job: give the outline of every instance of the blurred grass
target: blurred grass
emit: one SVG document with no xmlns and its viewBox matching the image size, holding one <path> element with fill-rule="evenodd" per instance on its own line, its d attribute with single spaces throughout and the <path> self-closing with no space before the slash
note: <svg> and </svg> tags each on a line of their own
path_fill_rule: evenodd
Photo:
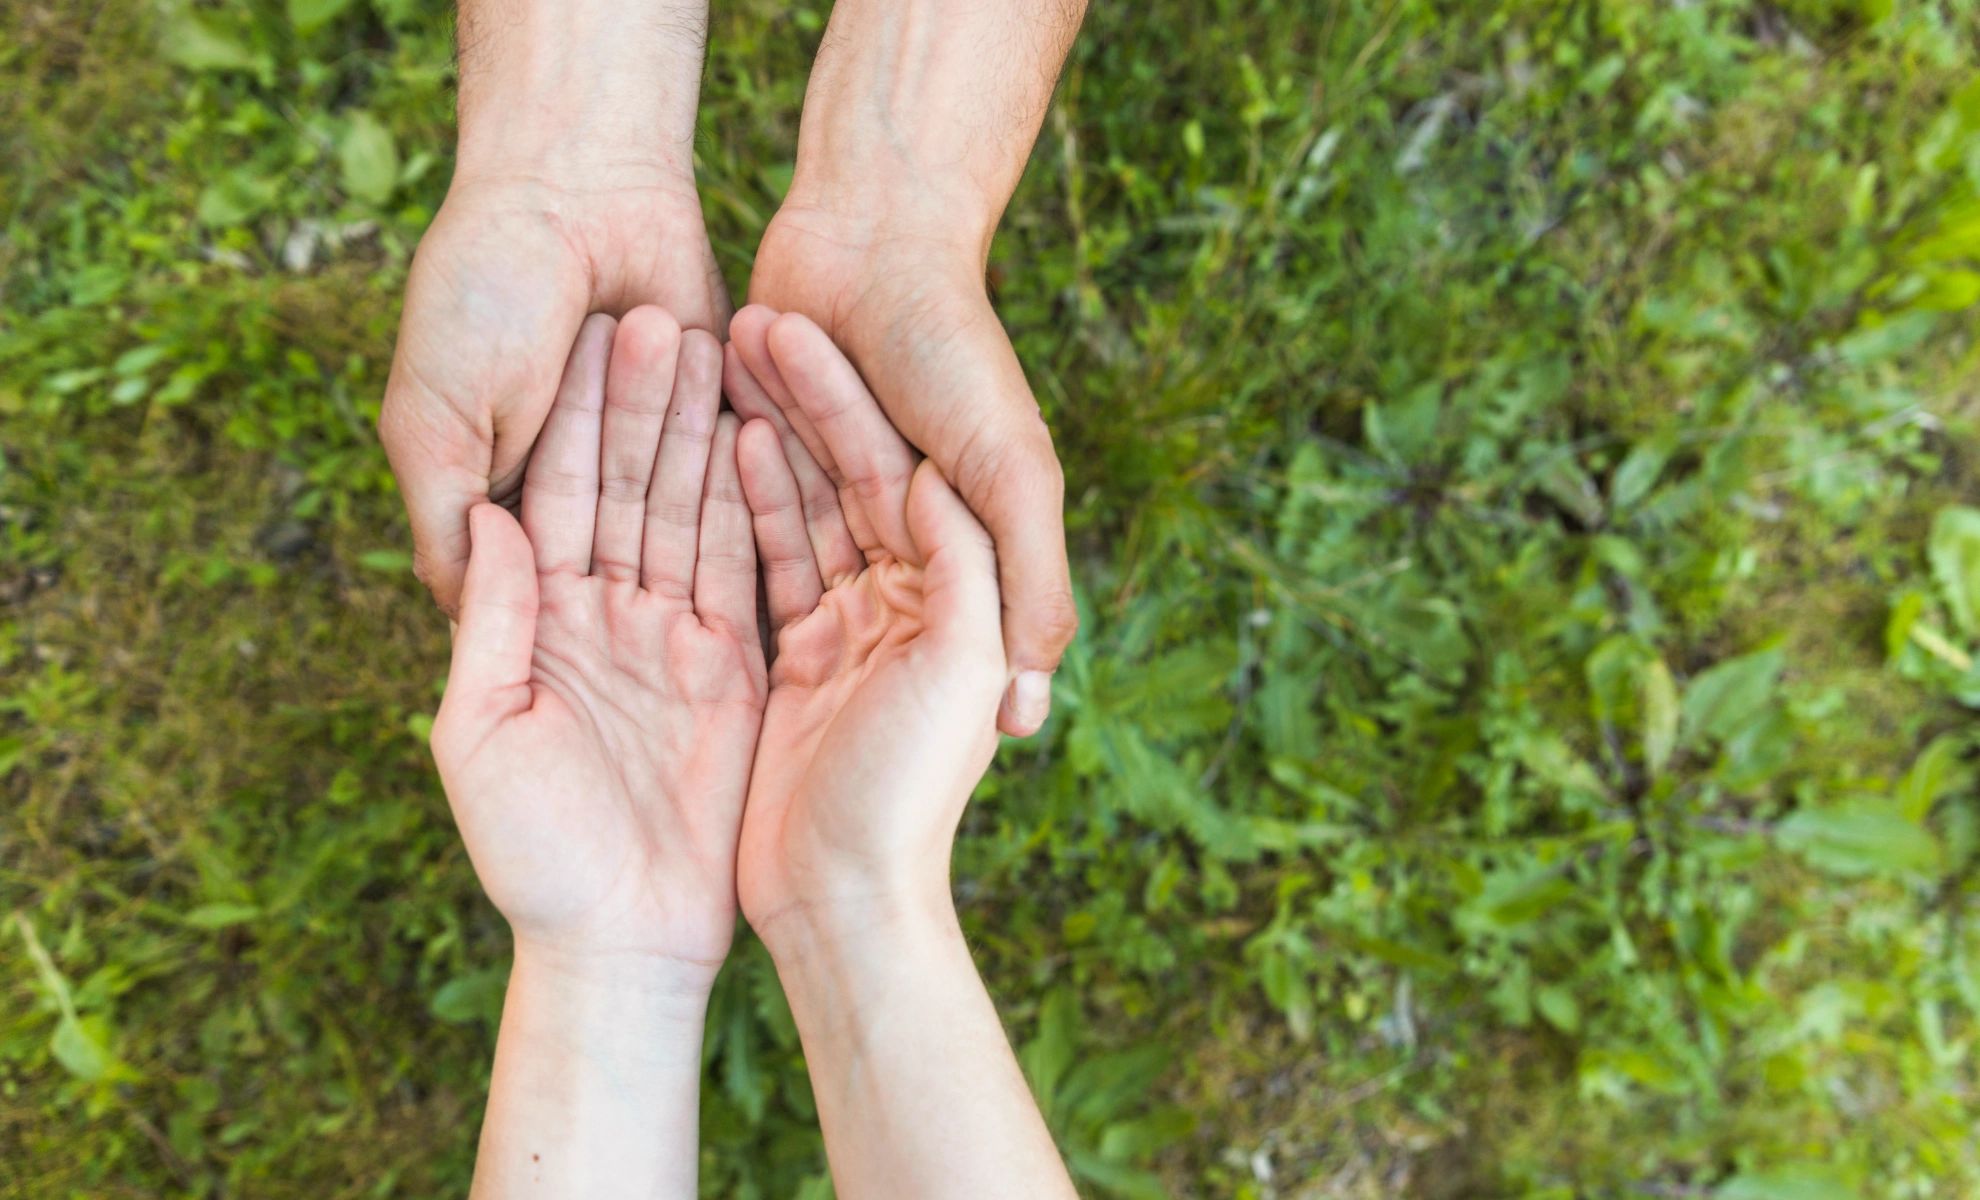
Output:
<svg viewBox="0 0 1980 1200">
<path fill-rule="evenodd" d="M 1980 825 L 1972 772 L 1980 540 L 1959 515 L 1975 496 L 1974 300 L 1980 297 L 1980 30 L 1970 4 L 1157 3 L 1095 5 L 992 259 L 992 288 L 1060 442 L 1085 620 L 1046 736 L 1008 749 L 967 821 L 957 886 L 981 960 L 1061 1143 L 1095 1196 L 1945 1197 L 1975 1190 L 1972 1034 L 1980 993 L 1967 912 Z M 399 505 L 372 435 L 406 257 L 446 188 L 451 78 L 448 14 L 423 0 L 175 5 L 0 1 L 0 449 L 0 911 L 0 1190 L 23 1197 L 464 1194 L 508 941 L 461 855 L 422 741 L 444 669 L 445 630 L 409 576 Z M 822 8 L 742 2 L 715 12 L 697 157 L 717 252 L 739 296 L 756 237 L 783 190 Z M 711 1013 L 703 1188 L 725 1197 L 827 1194 L 802 1062 L 765 957 L 745 942 Z"/>
</svg>

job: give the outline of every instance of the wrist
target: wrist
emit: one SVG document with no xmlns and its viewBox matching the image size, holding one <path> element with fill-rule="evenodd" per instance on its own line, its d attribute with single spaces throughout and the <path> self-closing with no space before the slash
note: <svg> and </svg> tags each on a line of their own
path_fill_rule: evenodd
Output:
<svg viewBox="0 0 1980 1200">
<path fill-rule="evenodd" d="M 616 5 L 599 0 L 529 0 L 498 6 L 487 0 L 460 4 L 457 178 L 515 178 L 596 190 L 621 186 L 693 186 L 692 146 L 707 24 L 706 0 L 646 0 Z"/>
<path fill-rule="evenodd" d="M 892 247 L 912 247 L 911 254 L 941 272 L 952 266 L 979 280 L 1007 198 L 987 196 L 969 180 L 891 171 L 875 166 L 849 168 L 846 162 L 809 165 L 802 153 L 790 188 L 776 215 L 779 223 L 831 240 L 833 244 L 871 258 Z"/>
<path fill-rule="evenodd" d="M 962 942 L 961 929 L 945 879 L 940 883 L 881 890 L 867 890 L 792 902 L 750 923 L 782 973 L 791 970 L 834 970 L 841 966 L 896 959 L 907 949 Z"/>
<path fill-rule="evenodd" d="M 709 971 L 663 959 L 572 955 L 519 941 L 505 1001 L 475 1173 L 475 1195 L 692 1196 L 695 1188 L 697 1110 Z"/>
<path fill-rule="evenodd" d="M 796 204 L 854 224 L 863 216 L 886 229 L 950 230 L 981 258 L 1025 167 L 1066 52 L 1085 8 L 1083 0 L 1020 0 L 998 5 L 959 5 L 940 0 L 838 0 L 807 87 L 794 178 L 786 207 Z M 985 46 L 1023 48 L 1012 54 L 985 54 Z"/>
<path fill-rule="evenodd" d="M 524 1001 L 534 1013 L 551 1015 L 573 1041 L 587 1045 L 610 1042 L 625 1050 L 646 1043 L 657 1051 L 675 1043 L 692 1043 L 694 1054 L 699 1052 L 701 1026 L 720 964 L 651 954 L 591 952 L 534 944 L 518 938 L 507 994 L 507 1004 Z"/>
</svg>

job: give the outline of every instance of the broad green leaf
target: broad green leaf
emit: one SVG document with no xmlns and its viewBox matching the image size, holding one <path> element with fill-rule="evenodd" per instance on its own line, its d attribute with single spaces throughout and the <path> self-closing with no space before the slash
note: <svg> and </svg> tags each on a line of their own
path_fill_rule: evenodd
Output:
<svg viewBox="0 0 1980 1200">
<path fill-rule="evenodd" d="M 1379 937 L 1365 936 L 1348 938 L 1348 945 L 1355 951 L 1394 965 L 1429 972 L 1447 972 L 1455 965 L 1451 957 L 1443 953 L 1417 945 Z"/>
<path fill-rule="evenodd" d="M 1887 659 L 1895 661 L 1909 643 L 1912 630 L 1924 610 L 1925 596 L 1919 591 L 1906 591 L 1893 602 L 1891 612 L 1886 624 L 1884 638 Z"/>
<path fill-rule="evenodd" d="M 1286 1016 L 1288 1028 L 1296 1039 L 1303 1041 L 1312 1035 L 1315 1013 L 1313 993 L 1305 968 L 1290 955 L 1283 944 L 1272 944 L 1259 953 L 1256 960 L 1258 981 L 1269 1002 Z"/>
<path fill-rule="evenodd" d="M 1619 510 L 1628 510 L 1649 493 L 1675 448 L 1669 438 L 1654 438 L 1635 445 L 1611 474 L 1609 489 L 1611 506 Z"/>
<path fill-rule="evenodd" d="M 337 148 L 343 188 L 353 198 L 375 206 L 382 206 L 390 200 L 399 182 L 400 160 L 391 132 L 370 113 L 360 111 L 354 115 Z"/>
<path fill-rule="evenodd" d="M 1866 800 L 1831 809 L 1810 809 L 1797 812 L 1780 823 L 1777 832 L 1782 844 L 1801 853 L 1815 866 L 1842 875 L 1928 873 L 1938 865 L 1940 858 L 1939 844 L 1928 830 L 1910 820 L 1891 802 Z"/>
<path fill-rule="evenodd" d="M 113 1039 L 106 1019 L 99 1014 L 79 1015 L 74 990 L 40 941 L 33 924 L 24 913 L 15 913 L 15 922 L 43 988 L 55 1002 L 58 1014 L 57 1026 L 49 1045 L 51 1055 L 77 1079 L 93 1083 L 137 1079 L 137 1073 L 122 1063 L 109 1048 Z"/>
<path fill-rule="evenodd" d="M 1811 1164 L 1785 1167 L 1759 1172 L 1744 1172 L 1714 1190 L 1711 1200 L 1861 1200 L 1861 1193 L 1840 1181 L 1832 1168 Z"/>
<path fill-rule="evenodd" d="M 1166 1047 L 1158 1043 L 1150 1043 L 1128 1050 L 1087 1059 L 1068 1073 L 1059 1089 L 1057 1106 L 1061 1117 L 1082 1124 L 1093 1124 L 1118 1119 L 1126 1115 L 1129 1108 L 1142 1101 L 1169 1066 L 1172 1056 Z"/>
<path fill-rule="evenodd" d="M 1932 273 L 1927 287 L 1910 301 L 1916 309 L 1934 312 L 1956 312 L 1970 307 L 1980 300 L 1980 272 L 1963 269 L 1950 269 Z"/>
<path fill-rule="evenodd" d="M 1642 716 L 1642 739 L 1645 764 L 1653 778 L 1660 776 L 1668 764 L 1676 746 L 1679 726 L 1680 708 L 1678 693 L 1672 674 L 1661 658 L 1653 658 L 1642 668 L 1639 700 Z"/>
<path fill-rule="evenodd" d="M 161 50 L 168 60 L 193 71 L 260 71 L 266 60 L 254 51 L 233 32 L 224 28 L 210 17 L 193 10 L 181 10 L 164 21 L 161 32 Z"/>
<path fill-rule="evenodd" d="M 1608 637 L 1589 653 L 1584 666 L 1595 717 L 1599 720 L 1612 720 L 1624 713 L 1638 690 L 1638 673 L 1651 651 L 1637 638 L 1627 634 Z"/>
<path fill-rule="evenodd" d="M 722 1030 L 723 1092 L 744 1115 L 752 1127 L 760 1124 L 766 1113 L 772 1081 L 759 1058 L 748 1004 L 734 1003 L 729 1006 Z"/>
<path fill-rule="evenodd" d="M 1756 787 L 1777 775 L 1791 763 L 1797 736 L 1793 722 L 1779 704 L 1770 704 L 1762 709 L 1759 716 L 1740 725 L 1723 741 L 1723 752 L 1718 771 L 1720 780 L 1731 790 L 1742 791 Z"/>
<path fill-rule="evenodd" d="M 288 15 L 291 23 L 298 32 L 306 35 L 324 26 L 350 8 L 353 0 L 288 0 Z"/>
<path fill-rule="evenodd" d="M 1784 661 L 1780 648 L 1774 646 L 1715 665 L 1691 681 L 1683 695 L 1682 712 L 1687 738 L 1703 734 L 1723 739 L 1760 714 L 1773 696 L 1776 679 Z"/>
<path fill-rule="evenodd" d="M 1067 1155 L 1067 1165 L 1074 1177 L 1122 1200 L 1170 1200 L 1170 1195 L 1157 1176 L 1149 1172 L 1110 1162 L 1097 1155 L 1071 1150 Z"/>
<path fill-rule="evenodd" d="M 197 202 L 196 215 L 201 224 L 215 228 L 236 225 L 262 212 L 273 203 L 280 190 L 275 181 L 259 177 L 244 169 L 228 173 L 202 191 Z"/>
<path fill-rule="evenodd" d="M 1867 327 L 1842 339 L 1835 345 L 1835 352 L 1848 365 L 1862 367 L 1897 357 L 1921 345 L 1936 327 L 1937 314 L 1930 312 L 1916 312 Z"/>
<path fill-rule="evenodd" d="M 260 916 L 262 911 L 258 906 L 228 903 L 215 903 L 201 906 L 186 913 L 181 919 L 183 923 L 194 928 L 214 930 L 250 921 Z"/>
<path fill-rule="evenodd" d="M 1928 544 L 1928 556 L 1933 576 L 1948 610 L 1961 630 L 1970 636 L 1980 632 L 1980 509 L 1953 504 L 1941 510 L 1935 518 Z"/>
<path fill-rule="evenodd" d="M 1573 994 L 1565 985 L 1554 984 L 1536 989 L 1533 998 L 1535 1006 L 1546 1020 L 1564 1033 L 1573 1034 L 1579 1031 L 1581 1024 L 1580 1007 Z"/>
<path fill-rule="evenodd" d="M 435 993 L 430 1006 L 434 1015 L 443 1021 L 463 1023 L 479 1019 L 488 1021 L 491 1026 L 499 1024 L 509 972 L 507 966 L 476 972 L 451 980 Z"/>
<path fill-rule="evenodd" d="M 1461 908 L 1458 915 L 1461 922 L 1482 928 L 1505 932 L 1527 925 L 1574 898 L 1579 889 L 1556 868 L 1525 876 L 1505 875 L 1490 879 L 1481 893 Z"/>
<path fill-rule="evenodd" d="M 1076 1052 L 1080 1025 L 1079 998 L 1070 988 L 1059 988 L 1049 993 L 1041 1005 L 1036 1033 L 1019 1054 L 1020 1061 L 1042 1112 L 1049 1121 L 1054 1108 L 1053 1102 L 1060 1080 L 1071 1066 Z"/>
<path fill-rule="evenodd" d="M 1534 479 L 1538 490 L 1562 509 L 1586 530 L 1600 527 L 1606 519 L 1606 507 L 1595 483 L 1573 456 L 1562 453 L 1553 453 Z"/>
<path fill-rule="evenodd" d="M 1906 819 L 1915 822 L 1923 822 L 1935 803 L 1943 796 L 1971 783 L 1971 773 L 1960 760 L 1970 741 L 1966 736 L 1943 734 L 1933 740 L 1918 756 L 1911 768 L 1900 782 L 1896 794 L 1899 810 Z"/>
<path fill-rule="evenodd" d="M 106 1022 L 98 1014 L 80 1018 L 63 1016 L 50 1043 L 50 1053 L 62 1066 L 79 1080 L 92 1083 L 127 1076 L 130 1072 L 109 1049 L 110 1033 Z"/>
<path fill-rule="evenodd" d="M 1583 1052 L 1579 1069 L 1584 1079 L 1611 1073 L 1657 1092 L 1674 1094 L 1683 1088 L 1684 1073 L 1666 1058 L 1638 1048 L 1596 1048 Z"/>
<path fill-rule="evenodd" d="M 1115 1163 L 1132 1163 L 1146 1158 L 1187 1138 L 1197 1126 L 1196 1114 L 1187 1109 L 1167 1106 L 1138 1119 L 1111 1123 L 1102 1130 L 1097 1147 L 1101 1158 Z"/>
<path fill-rule="evenodd" d="M 1429 452 L 1434 442 L 1443 411 L 1443 390 L 1441 384 L 1432 382 L 1418 386 L 1399 399 L 1386 404 L 1369 403 L 1363 411 L 1364 434 L 1370 444 L 1391 461 L 1401 464 L 1419 461 Z"/>
<path fill-rule="evenodd" d="M 1980 206 L 1969 205 L 1956 210 L 1944 220 L 1936 232 L 1918 243 L 1910 253 L 1911 260 L 1921 265 L 1954 262 L 1980 258 Z"/>
</svg>

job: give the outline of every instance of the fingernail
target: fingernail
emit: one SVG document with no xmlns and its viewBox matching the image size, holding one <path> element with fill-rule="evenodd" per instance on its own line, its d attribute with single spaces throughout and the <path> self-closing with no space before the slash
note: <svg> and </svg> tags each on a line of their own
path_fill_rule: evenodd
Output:
<svg viewBox="0 0 1980 1200">
<path fill-rule="evenodd" d="M 1016 722 L 1034 733 L 1045 721 L 1049 715 L 1051 704 L 1051 674 L 1045 671 L 1027 670 L 1019 673 L 1011 683 L 1011 711 Z"/>
</svg>

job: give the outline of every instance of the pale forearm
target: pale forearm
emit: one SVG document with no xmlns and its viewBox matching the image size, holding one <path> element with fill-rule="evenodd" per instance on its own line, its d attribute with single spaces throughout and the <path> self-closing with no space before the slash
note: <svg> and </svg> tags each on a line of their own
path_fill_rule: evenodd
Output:
<svg viewBox="0 0 1980 1200">
<path fill-rule="evenodd" d="M 473 1186 L 475 1200 L 614 1197 L 689 1200 L 696 1195 L 698 1107 L 703 1022 L 712 971 L 641 963 L 573 964 L 519 950 L 505 1004 Z"/>
<path fill-rule="evenodd" d="M 1070 1199 L 1074 1193 L 947 903 L 900 906 L 879 903 L 825 917 L 800 912 L 780 920 L 767 934 L 804 1046 L 837 1194 L 845 1200 L 970 1198 Z"/>
<path fill-rule="evenodd" d="M 691 180 L 693 133 L 707 27 L 706 0 L 462 0 L 459 15 L 459 170 L 474 177 L 573 175 L 587 184 L 610 184 L 622 176 L 658 173 Z"/>
<path fill-rule="evenodd" d="M 988 242 L 1023 170 L 1085 6 L 1084 0 L 838 0 L 807 89 L 791 203 L 816 205 L 843 215 L 880 214 L 898 227 L 922 222 L 955 231 L 987 253 Z"/>
</svg>

